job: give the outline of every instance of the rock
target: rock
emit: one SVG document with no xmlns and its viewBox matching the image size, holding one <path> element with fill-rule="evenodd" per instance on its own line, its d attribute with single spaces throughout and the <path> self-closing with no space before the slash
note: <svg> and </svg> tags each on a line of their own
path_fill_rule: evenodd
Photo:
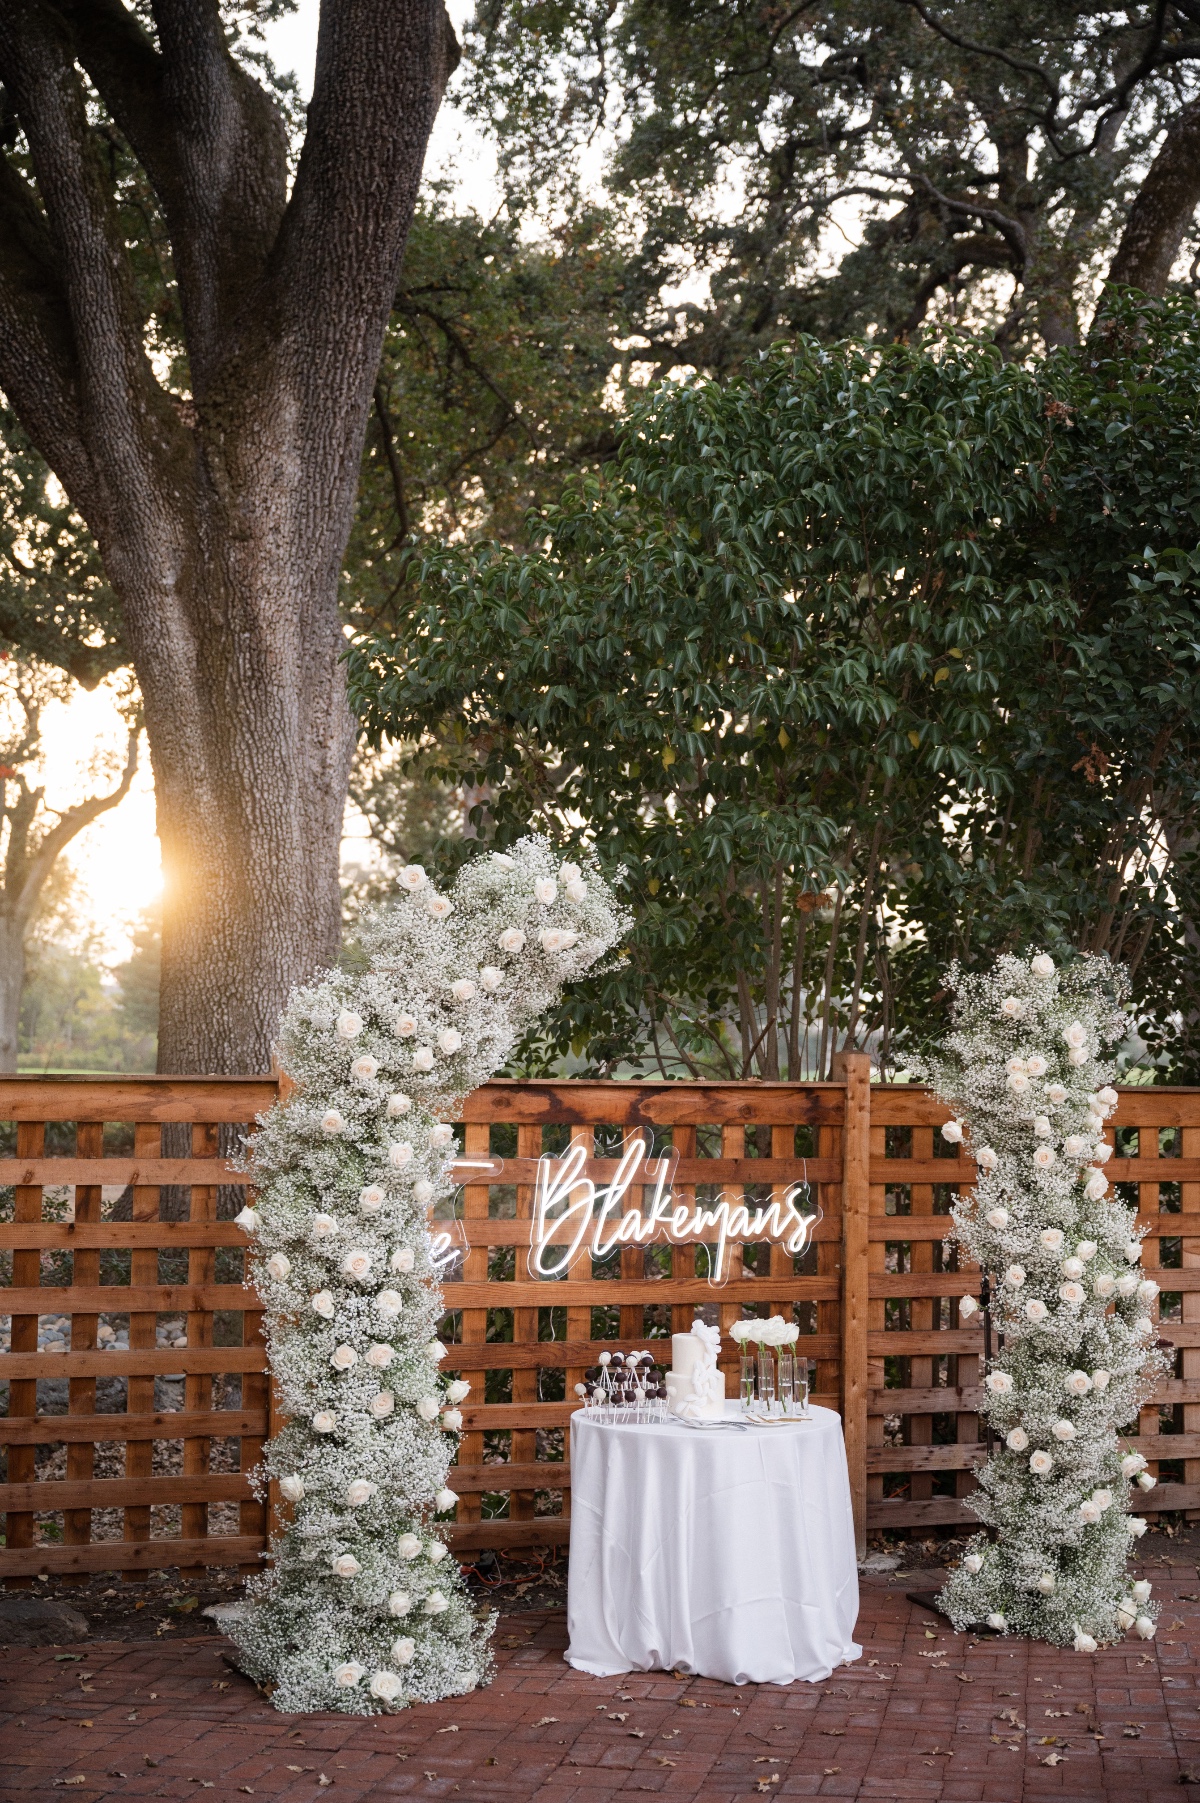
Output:
<svg viewBox="0 0 1200 1803">
<path fill-rule="evenodd" d="M 867 1555 L 865 1559 L 860 1562 L 859 1569 L 864 1572 L 871 1573 L 882 1573 L 896 1570 L 900 1564 L 899 1557 L 879 1552 L 875 1552 Z"/>
<path fill-rule="evenodd" d="M 87 1638 L 89 1634 L 89 1623 L 81 1613 L 65 1604 L 33 1595 L 14 1595 L 0 1596 L 0 1645 L 17 1645 L 36 1646 L 68 1644 Z"/>
</svg>

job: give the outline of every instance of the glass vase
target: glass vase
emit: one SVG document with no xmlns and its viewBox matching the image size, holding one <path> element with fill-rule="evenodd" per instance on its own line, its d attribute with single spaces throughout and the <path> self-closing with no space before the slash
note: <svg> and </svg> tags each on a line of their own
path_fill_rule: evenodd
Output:
<svg viewBox="0 0 1200 1803">
<path fill-rule="evenodd" d="M 775 1359 L 771 1349 L 761 1345 L 758 1354 L 758 1401 L 761 1411 L 769 1415 L 773 1410 L 776 1394 L 776 1380 Z"/>
<path fill-rule="evenodd" d="M 783 1415 L 790 1417 L 795 1413 L 795 1360 L 791 1350 L 785 1347 L 778 1352 L 777 1369 L 778 1395 Z"/>
</svg>

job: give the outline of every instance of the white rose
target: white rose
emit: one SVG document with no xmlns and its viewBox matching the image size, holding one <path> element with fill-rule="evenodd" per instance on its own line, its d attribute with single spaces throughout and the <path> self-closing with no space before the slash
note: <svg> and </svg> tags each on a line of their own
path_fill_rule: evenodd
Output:
<svg viewBox="0 0 1200 1803">
<path fill-rule="evenodd" d="M 1046 1059 L 1038 1053 L 1026 1061 L 1025 1070 L 1031 1077 L 1040 1078 L 1044 1076 L 1048 1068 Z"/>
<path fill-rule="evenodd" d="M 1140 1261 L 1142 1251 L 1142 1245 L 1140 1239 L 1131 1239 L 1126 1244 L 1124 1252 L 1127 1259 L 1131 1264 Z"/>
<path fill-rule="evenodd" d="M 505 979 L 503 971 L 497 967 L 491 966 L 484 966 L 480 972 L 480 982 L 485 991 L 490 994 L 496 993 L 503 985 Z"/>
<path fill-rule="evenodd" d="M 1144 1469 L 1147 1462 L 1142 1454 L 1135 1452 L 1124 1455 L 1121 1461 L 1121 1468 L 1123 1476 L 1127 1479 L 1134 1479 L 1140 1471 Z"/>
<path fill-rule="evenodd" d="M 276 1280 L 283 1280 L 289 1275 L 291 1268 L 291 1261 L 283 1253 L 275 1253 L 267 1260 L 266 1269 L 269 1276 Z"/>
<path fill-rule="evenodd" d="M 350 1660 L 335 1667 L 332 1674 L 335 1685 L 340 1688 L 352 1688 L 358 1685 L 365 1674 L 364 1668 L 356 1662 Z"/>
<path fill-rule="evenodd" d="M 1159 1285 L 1152 1279 L 1145 1279 L 1138 1284 L 1137 1295 L 1144 1302 L 1151 1302 L 1159 1295 Z"/>
<path fill-rule="evenodd" d="M 1106 1085 L 1097 1092 L 1096 1101 L 1107 1110 L 1116 1107 L 1119 1099 L 1118 1094 L 1112 1087 Z"/>
<path fill-rule="evenodd" d="M 426 902 L 426 912 L 432 918 L 439 921 L 444 920 L 453 912 L 453 905 L 448 898 L 433 893 Z"/>
<path fill-rule="evenodd" d="M 358 1014 L 350 1010 L 343 1010 L 339 1015 L 335 1024 L 335 1029 L 338 1036 L 347 1040 L 352 1040 L 359 1036 L 363 1029 L 363 1020 Z"/>
<path fill-rule="evenodd" d="M 1138 1280 L 1135 1274 L 1131 1272 L 1126 1272 L 1116 1281 L 1116 1290 L 1118 1295 L 1126 1299 L 1132 1296 L 1137 1288 Z"/>
<path fill-rule="evenodd" d="M 423 1207 L 433 1200 L 434 1192 L 434 1185 L 426 1179 L 421 1179 L 414 1185 L 413 1192 L 414 1202 Z"/>
<path fill-rule="evenodd" d="M 336 1347 L 331 1356 L 330 1363 L 338 1371 L 348 1371 L 357 1363 L 358 1357 L 356 1350 L 348 1344 L 343 1343 Z"/>
<path fill-rule="evenodd" d="M 323 1290 L 310 1297 L 310 1306 L 318 1315 L 325 1319 L 333 1319 L 335 1312 L 335 1303 L 331 1291 Z"/>
<path fill-rule="evenodd" d="M 1026 1061 L 1016 1054 L 1008 1058 L 1005 1064 L 1005 1069 L 1008 1074 L 1020 1074 L 1026 1072 Z"/>
<path fill-rule="evenodd" d="M 1111 1274 L 1101 1273 L 1093 1281 L 1093 1292 L 1102 1299 L 1106 1299 L 1112 1295 L 1116 1288 L 1116 1280 Z"/>
<path fill-rule="evenodd" d="M 1058 1294 L 1061 1300 L 1070 1307 L 1079 1307 L 1085 1299 L 1085 1293 L 1081 1285 L 1076 1282 L 1068 1281 L 1059 1286 Z"/>
<path fill-rule="evenodd" d="M 1053 1468 L 1054 1460 L 1049 1452 L 1042 1450 L 1035 1450 L 1031 1455 L 1029 1461 L 1029 1469 L 1034 1475 L 1043 1476 L 1048 1475 Z"/>
<path fill-rule="evenodd" d="M 1021 1287 L 1026 1281 L 1026 1272 L 1018 1263 L 1009 1266 L 1005 1274 L 1006 1283 L 1015 1288 Z"/>
<path fill-rule="evenodd" d="M 426 872 L 420 864 L 410 864 L 401 868 L 397 876 L 397 880 L 400 886 L 411 893 L 418 891 L 427 881 Z"/>
<path fill-rule="evenodd" d="M 1033 974 L 1041 978 L 1048 978 L 1054 974 L 1055 968 L 1053 960 L 1047 954 L 1041 953 L 1034 956 L 1031 961 L 1030 968 Z"/>
<path fill-rule="evenodd" d="M 415 1050 L 413 1056 L 413 1069 L 418 1072 L 429 1072 L 434 1068 L 435 1056 L 432 1048 L 426 1045 L 422 1045 Z"/>
<path fill-rule="evenodd" d="M 1070 1420 L 1064 1419 L 1058 1419 L 1052 1426 L 1052 1433 L 1056 1439 L 1063 1443 L 1070 1443 L 1076 1436 L 1076 1428 Z"/>
<path fill-rule="evenodd" d="M 379 1314 L 386 1319 L 393 1319 L 401 1313 L 403 1306 L 403 1299 L 398 1292 L 393 1289 L 384 1289 L 375 1298 L 375 1306 Z"/>
<path fill-rule="evenodd" d="M 409 1273 L 413 1270 L 415 1260 L 412 1248 L 405 1246 L 396 1249 L 391 1256 L 389 1267 L 394 1273 Z"/>
<path fill-rule="evenodd" d="M 1098 1644 L 1094 1637 L 1075 1624 L 1074 1629 L 1073 1648 L 1076 1652 L 1091 1654 L 1096 1652 Z"/>
<path fill-rule="evenodd" d="M 570 902 L 577 905 L 582 904 L 586 898 L 588 891 L 587 883 L 577 879 L 564 884 L 564 892 Z"/>
<path fill-rule="evenodd" d="M 427 1358 L 437 1363 L 447 1356 L 447 1348 L 439 1340 L 434 1339 L 425 1346 L 424 1351 Z"/>
<path fill-rule="evenodd" d="M 1155 1333 L 1154 1323 L 1149 1316 L 1139 1316 L 1133 1324 L 1133 1331 L 1138 1337 L 1149 1338 Z"/>
<path fill-rule="evenodd" d="M 415 1405 L 417 1413 L 422 1420 L 431 1423 L 436 1419 L 439 1412 L 439 1403 L 435 1397 L 427 1395 L 419 1399 Z"/>
<path fill-rule="evenodd" d="M 539 940 L 544 950 L 549 954 L 558 954 L 569 950 L 577 943 L 578 935 L 571 931 L 555 928 L 546 928 L 539 935 Z"/>
<path fill-rule="evenodd" d="M 959 1305 L 960 1320 L 967 1320 L 978 1310 L 979 1305 L 974 1297 L 968 1295 L 961 1298 Z"/>
<path fill-rule="evenodd" d="M 234 1224 L 247 1233 L 257 1232 L 262 1218 L 253 1208 L 246 1206 L 234 1217 Z"/>
<path fill-rule="evenodd" d="M 1101 1392 L 1106 1391 L 1112 1375 L 1107 1369 L 1098 1368 L 1091 1373 L 1094 1390 Z"/>
<path fill-rule="evenodd" d="M 1017 1071 L 1010 1074 L 1007 1080 L 1007 1086 L 1012 1093 L 1018 1095 L 1024 1094 L 1029 1091 L 1030 1081 L 1023 1071 Z"/>
<path fill-rule="evenodd" d="M 1013 1379 L 1007 1372 L 991 1372 L 985 1379 L 986 1386 L 993 1395 L 1005 1395 L 1011 1393 L 1013 1386 Z"/>
<path fill-rule="evenodd" d="M 1086 1044 L 1087 1038 L 1086 1028 L 1077 1020 L 1063 1029 L 1062 1038 L 1069 1047 L 1080 1047 Z"/>
<path fill-rule="evenodd" d="M 1088 1240 L 1081 1240 L 1076 1247 L 1076 1256 L 1086 1263 L 1091 1261 L 1096 1255 L 1098 1251 L 1098 1243 Z"/>
<path fill-rule="evenodd" d="M 1006 1436 L 1006 1444 L 1010 1450 L 1017 1452 L 1024 1451 L 1028 1445 L 1028 1435 L 1024 1427 L 1016 1426 Z"/>
<path fill-rule="evenodd" d="M 1060 1268 L 1064 1276 L 1073 1279 L 1079 1279 L 1084 1273 L 1084 1263 L 1076 1256 L 1072 1255 L 1063 1260 Z"/>
<path fill-rule="evenodd" d="M 1107 1163 L 1113 1154 L 1113 1148 L 1108 1142 L 1102 1140 L 1093 1147 L 1092 1157 L 1100 1165 Z"/>
<path fill-rule="evenodd" d="M 402 1617 L 408 1613 L 412 1605 L 412 1601 L 410 1593 L 398 1590 L 390 1594 L 388 1601 L 388 1611 L 390 1615 L 396 1618 Z"/>
<path fill-rule="evenodd" d="M 359 1507 L 367 1504 L 377 1492 L 377 1485 L 369 1480 L 363 1479 L 355 1479 L 348 1486 L 345 1498 L 347 1505 L 353 1507 Z"/>
<path fill-rule="evenodd" d="M 405 1141 L 390 1143 L 388 1150 L 389 1164 L 396 1169 L 404 1169 L 411 1161 L 414 1155 L 412 1143 Z"/>
<path fill-rule="evenodd" d="M 1132 1628 L 1137 1614 L 1137 1608 L 1132 1597 L 1126 1597 L 1117 1605 L 1116 1617 L 1119 1628 L 1126 1632 Z"/>
<path fill-rule="evenodd" d="M 437 1512 L 442 1513 L 454 1508 L 459 1499 L 458 1494 L 451 1489 L 447 1487 L 437 1491 L 434 1499 Z"/>
<path fill-rule="evenodd" d="M 1077 1369 L 1069 1373 L 1064 1380 L 1064 1388 L 1068 1394 L 1079 1397 L 1087 1395 L 1092 1390 L 1092 1380 L 1086 1372 Z"/>
<path fill-rule="evenodd" d="M 367 1215 L 376 1215 L 380 1213 L 386 1200 L 386 1192 L 379 1184 L 371 1184 L 363 1188 L 359 1196 L 359 1207 L 361 1212 Z"/>
<path fill-rule="evenodd" d="M 1140 1638 L 1147 1640 L 1155 1637 L 1156 1625 L 1153 1619 L 1147 1616 L 1141 1615 L 1136 1620 L 1134 1624 L 1134 1632 Z"/>
<path fill-rule="evenodd" d="M 457 1379 L 450 1383 L 447 1389 L 447 1397 L 450 1403 L 455 1404 L 464 1400 L 469 1393 L 471 1388 L 469 1381 L 462 1379 Z"/>
<path fill-rule="evenodd" d="M 366 1364 L 375 1369 L 386 1369 L 392 1362 L 394 1355 L 392 1346 L 385 1343 L 373 1343 L 369 1348 L 366 1354 Z"/>
<path fill-rule="evenodd" d="M 1006 1617 L 1001 1612 L 992 1612 L 986 1618 L 986 1624 L 994 1630 L 1002 1633 L 1006 1631 L 1007 1627 Z"/>
<path fill-rule="evenodd" d="M 1033 1131 L 1036 1137 L 1043 1138 L 1049 1138 L 1052 1131 L 1051 1124 L 1047 1116 L 1039 1116 L 1034 1118 Z"/>
<path fill-rule="evenodd" d="M 979 1149 L 975 1156 L 975 1162 L 980 1169 L 986 1171 L 994 1171 L 998 1166 L 999 1160 L 996 1152 L 989 1146 L 984 1146 Z"/>
<path fill-rule="evenodd" d="M 497 942 L 500 950 L 506 953 L 514 955 L 520 953 L 524 948 L 526 942 L 524 932 L 520 929 L 513 926 L 504 930 L 499 934 Z"/>
<path fill-rule="evenodd" d="M 345 1254 L 340 1267 L 342 1274 L 350 1280 L 356 1282 L 364 1282 L 370 1279 L 372 1261 L 369 1253 L 362 1248 L 352 1248 Z"/>
<path fill-rule="evenodd" d="M 1130 1593 L 1133 1599 L 1140 1604 L 1148 1602 L 1152 1592 L 1152 1584 L 1147 1580 L 1143 1579 L 1137 1581 L 1131 1586 Z"/>
<path fill-rule="evenodd" d="M 1073 1047 L 1068 1052 L 1068 1063 L 1072 1066 L 1077 1068 L 1081 1067 L 1088 1062 L 1090 1054 L 1086 1047 Z"/>
<path fill-rule="evenodd" d="M 557 898 L 558 891 L 556 882 L 551 878 L 540 878 L 535 881 L 534 892 L 537 901 L 543 905 L 551 905 Z"/>
<path fill-rule="evenodd" d="M 1061 1249 L 1064 1242 L 1064 1234 L 1060 1229 L 1050 1228 L 1043 1231 L 1040 1236 L 1040 1244 L 1050 1252 L 1056 1252 Z"/>
<path fill-rule="evenodd" d="M 391 1649 L 391 1656 L 395 1664 L 402 1666 L 408 1665 L 412 1661 L 415 1651 L 415 1641 L 409 1637 L 399 1637 L 393 1643 Z"/>
<path fill-rule="evenodd" d="M 314 1432 L 322 1434 L 332 1433 L 337 1428 L 337 1418 L 335 1414 L 329 1411 L 320 1411 L 312 1416 L 311 1424 Z"/>
<path fill-rule="evenodd" d="M 1132 1516 L 1127 1518 L 1126 1529 L 1131 1538 L 1141 1538 L 1149 1528 L 1146 1519 Z"/>
<path fill-rule="evenodd" d="M 984 1562 L 982 1556 L 977 1553 L 970 1553 L 965 1556 L 962 1562 L 965 1569 L 973 1575 L 978 1573 L 982 1568 Z"/>
<path fill-rule="evenodd" d="M 985 1218 L 988 1225 L 997 1230 L 1003 1230 L 1008 1226 L 1010 1218 L 1008 1211 L 1003 1208 L 996 1208 L 989 1211 Z"/>
<path fill-rule="evenodd" d="M 1032 1156 L 1034 1165 L 1040 1169 L 1049 1169 L 1056 1161 L 1056 1155 L 1052 1147 L 1043 1144 L 1037 1147 Z"/>
<path fill-rule="evenodd" d="M 1036 1588 L 1040 1594 L 1049 1595 L 1054 1593 L 1056 1586 L 1056 1578 L 1052 1572 L 1045 1572 L 1040 1575 L 1036 1582 Z"/>
<path fill-rule="evenodd" d="M 367 1053 L 354 1059 L 350 1067 L 350 1074 L 355 1081 L 366 1082 L 373 1080 L 376 1076 L 379 1068 L 378 1061 L 372 1056 Z"/>
<path fill-rule="evenodd" d="M 434 1589 L 428 1593 L 422 1606 L 423 1613 L 430 1615 L 436 1615 L 446 1611 L 449 1607 L 449 1601 L 440 1590 Z"/>
<path fill-rule="evenodd" d="M 446 1056 L 453 1056 L 461 1049 L 463 1042 L 461 1033 L 455 1028 L 449 1027 L 440 1032 L 437 1039 L 438 1049 Z"/>
<path fill-rule="evenodd" d="M 297 1503 L 303 1499 L 305 1494 L 305 1485 L 303 1479 L 296 1473 L 282 1478 L 279 1483 L 280 1492 L 286 1501 L 293 1503 Z"/>
<path fill-rule="evenodd" d="M 440 1540 L 432 1540 L 427 1547 L 427 1555 L 431 1562 L 435 1564 L 440 1563 L 446 1556 L 447 1548 Z"/>
<path fill-rule="evenodd" d="M 1147 1471 L 1142 1471 L 1137 1477 L 1136 1481 L 1139 1487 L 1144 1491 L 1148 1491 L 1156 1487 L 1157 1479 Z"/>
<path fill-rule="evenodd" d="M 1060 1083 L 1055 1082 L 1048 1085 L 1045 1092 L 1048 1101 L 1057 1106 L 1067 1099 L 1068 1092 L 1065 1086 Z"/>
<path fill-rule="evenodd" d="M 1090 1499 L 1085 1499 L 1079 1505 L 1078 1513 L 1086 1525 L 1094 1525 L 1100 1520 L 1102 1512 L 1096 1503 Z"/>
<path fill-rule="evenodd" d="M 1099 1488 L 1092 1492 L 1092 1499 L 1103 1512 L 1110 1507 L 1113 1499 L 1111 1491 L 1106 1488 Z"/>
<path fill-rule="evenodd" d="M 1017 1019 L 1022 1018 L 1025 1012 L 1025 1002 L 1019 998 L 1010 995 L 1001 1002 L 1001 1014 L 1010 1019 Z"/>
<path fill-rule="evenodd" d="M 571 862 L 565 862 L 560 866 L 559 877 L 564 884 L 578 880 L 582 874 L 581 867 Z"/>
<path fill-rule="evenodd" d="M 942 1138 L 953 1145 L 962 1142 L 964 1135 L 963 1126 L 959 1120 L 951 1120 L 944 1123 L 940 1129 Z"/>
<path fill-rule="evenodd" d="M 1106 1195 L 1108 1188 L 1108 1180 L 1101 1171 L 1094 1171 L 1088 1179 L 1085 1186 L 1084 1193 L 1087 1199 L 1094 1201 L 1100 1200 Z"/>
<path fill-rule="evenodd" d="M 386 1108 L 388 1118 L 398 1118 L 408 1113 L 412 1106 L 411 1098 L 402 1092 L 396 1092 L 389 1095 Z"/>
<path fill-rule="evenodd" d="M 472 980 L 461 978 L 454 981 L 450 986 L 450 993 L 455 1000 L 461 1003 L 466 1003 L 473 999 L 477 988 Z"/>
<path fill-rule="evenodd" d="M 380 1670 L 373 1673 L 369 1688 L 370 1695 L 386 1702 L 393 1702 L 402 1694 L 403 1686 L 400 1678 L 393 1672 Z"/>
<path fill-rule="evenodd" d="M 406 1560 L 411 1560 L 417 1557 L 421 1549 L 421 1544 L 418 1536 L 409 1532 L 399 1536 L 396 1549 L 399 1557 Z"/>
<path fill-rule="evenodd" d="M 438 1149 L 448 1146 L 453 1139 L 453 1129 L 449 1124 L 439 1123 L 431 1127 L 428 1134 L 428 1141 L 431 1147 Z"/>
<path fill-rule="evenodd" d="M 394 1394 L 387 1390 L 381 1390 L 372 1397 L 368 1406 L 371 1414 L 376 1419 L 384 1419 L 393 1413 L 395 1405 Z"/>
<path fill-rule="evenodd" d="M 461 1411 L 452 1408 L 442 1412 L 441 1423 L 444 1430 L 448 1432 L 460 1432 L 463 1424 L 463 1417 Z"/>
<path fill-rule="evenodd" d="M 1039 1324 L 1047 1319 L 1048 1309 L 1044 1302 L 1036 1298 L 1031 1298 L 1025 1303 L 1024 1310 L 1027 1318 L 1035 1323 Z"/>
<path fill-rule="evenodd" d="M 321 1212 L 313 1216 L 310 1229 L 312 1237 L 320 1239 L 334 1236 L 338 1230 L 338 1223 L 335 1217 L 327 1213 Z"/>
<path fill-rule="evenodd" d="M 1066 1156 L 1073 1159 L 1080 1159 L 1088 1154 L 1090 1143 L 1088 1139 L 1079 1135 L 1070 1135 L 1063 1141 L 1063 1151 Z"/>
</svg>

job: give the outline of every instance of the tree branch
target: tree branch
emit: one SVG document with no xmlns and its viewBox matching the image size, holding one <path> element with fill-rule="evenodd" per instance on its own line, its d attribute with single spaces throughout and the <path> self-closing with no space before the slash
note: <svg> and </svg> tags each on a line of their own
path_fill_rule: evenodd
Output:
<svg viewBox="0 0 1200 1803">
<path fill-rule="evenodd" d="M 118 805 L 128 792 L 137 768 L 139 728 L 134 726 L 129 732 L 126 762 L 118 786 L 106 796 L 92 798 L 67 811 L 41 841 L 31 860 L 18 896 L 12 907 L 10 917 L 22 932 L 31 916 L 41 890 L 62 851 L 91 822 Z"/>
</svg>

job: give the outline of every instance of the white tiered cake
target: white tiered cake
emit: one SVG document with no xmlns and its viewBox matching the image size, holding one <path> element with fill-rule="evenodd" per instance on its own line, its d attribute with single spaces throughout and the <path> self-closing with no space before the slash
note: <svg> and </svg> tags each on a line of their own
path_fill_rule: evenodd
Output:
<svg viewBox="0 0 1200 1803">
<path fill-rule="evenodd" d="M 683 1418 L 700 1421 L 719 1420 L 724 1413 L 725 1380 L 717 1365 L 720 1342 L 719 1330 L 697 1320 L 689 1333 L 672 1335 L 672 1367 L 665 1380 L 669 1411 Z"/>
</svg>

